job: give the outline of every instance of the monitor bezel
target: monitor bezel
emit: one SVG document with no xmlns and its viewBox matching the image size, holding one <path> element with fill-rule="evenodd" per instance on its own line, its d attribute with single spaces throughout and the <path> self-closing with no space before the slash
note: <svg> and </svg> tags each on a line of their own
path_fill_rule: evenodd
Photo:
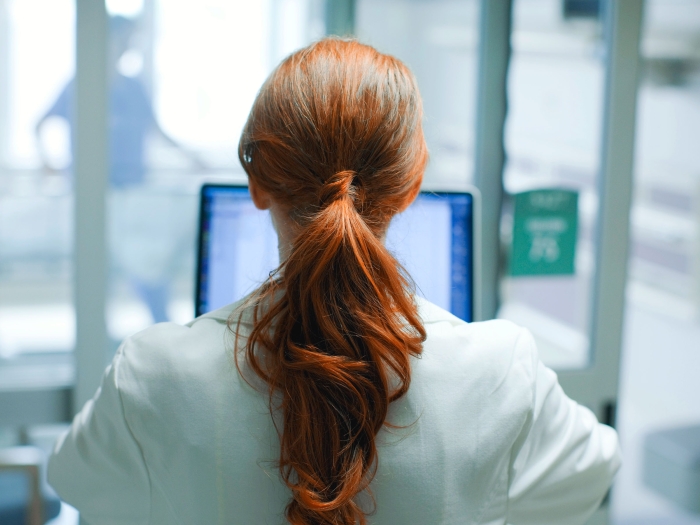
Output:
<svg viewBox="0 0 700 525">
<path fill-rule="evenodd" d="M 421 188 L 421 194 L 446 195 L 469 195 L 472 199 L 472 214 L 471 227 L 472 253 L 471 278 L 472 302 L 471 306 L 472 322 L 481 320 L 481 267 L 480 263 L 481 239 L 481 196 L 477 188 L 470 186 L 461 186 L 457 189 L 453 189 L 440 187 L 433 190 L 428 185 Z M 231 189 L 248 189 L 248 183 L 206 183 L 201 186 L 199 194 L 199 212 L 197 242 L 196 278 L 195 287 L 195 318 L 208 312 L 200 312 L 202 285 L 203 244 L 204 240 L 203 236 L 205 215 L 205 195 L 208 189 L 212 188 Z"/>
</svg>

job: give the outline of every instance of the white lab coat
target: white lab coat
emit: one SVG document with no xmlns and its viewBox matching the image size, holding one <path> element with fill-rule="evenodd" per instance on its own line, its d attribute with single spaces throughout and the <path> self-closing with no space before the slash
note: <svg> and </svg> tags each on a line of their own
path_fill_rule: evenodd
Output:
<svg viewBox="0 0 700 525">
<path fill-rule="evenodd" d="M 387 525 L 465 524 L 562 525 L 583 523 L 602 500 L 620 463 L 616 431 L 598 423 L 592 413 L 565 396 L 554 373 L 540 363 L 530 333 L 504 320 L 468 324 L 422 299 L 417 302 L 428 335 L 421 358 L 412 359 L 412 381 L 408 394 L 390 406 L 388 421 L 405 428 L 382 430 L 378 436 L 379 458 L 377 474 L 371 485 L 377 509 L 368 523 Z M 58 442 L 48 468 L 49 483 L 93 525 L 140 524 L 284 524 L 283 510 L 290 496 L 275 470 L 280 446 L 268 408 L 268 397 L 242 379 L 233 361 L 233 338 L 225 325 L 234 305 L 200 317 L 185 326 L 158 324 L 126 340 L 105 373 L 101 387 L 76 417 L 69 432 Z M 243 335 L 250 328 L 244 311 Z"/>
</svg>

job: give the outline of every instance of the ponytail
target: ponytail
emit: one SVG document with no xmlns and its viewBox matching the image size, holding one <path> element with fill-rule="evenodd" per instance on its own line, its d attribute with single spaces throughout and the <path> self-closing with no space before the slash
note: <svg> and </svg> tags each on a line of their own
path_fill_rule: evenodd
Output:
<svg viewBox="0 0 700 525">
<path fill-rule="evenodd" d="M 427 156 L 420 128 L 420 107 L 414 82 L 403 64 L 356 42 L 327 39 L 293 55 L 269 79 L 257 99 L 242 138 L 239 155 L 248 175 L 281 202 L 290 202 L 290 215 L 300 224 L 291 251 L 274 278 L 258 291 L 254 315 L 255 323 L 244 348 L 248 365 L 270 388 L 270 411 L 281 411 L 279 470 L 292 495 L 285 514 L 290 524 L 352 525 L 367 522 L 356 496 L 368 488 L 377 467 L 376 435 L 386 423 L 389 404 L 406 393 L 411 379 L 410 356 L 419 355 L 425 335 L 413 297 L 410 279 L 381 242 L 391 216 L 411 203 L 418 190 Z M 309 84 L 337 105 L 330 109 L 316 107 L 313 115 L 298 115 L 301 109 L 313 107 L 293 98 L 313 97 Z M 393 76 L 376 74 L 375 84 L 367 82 L 367 64 L 393 72 Z M 296 92 L 290 85 L 290 70 L 309 75 Z M 330 59 L 344 76 L 328 81 Z M 324 164 L 338 163 L 329 176 L 317 175 L 314 170 L 324 169 Z M 316 142 L 335 141 L 335 148 L 314 148 Z M 342 137 L 337 130 L 343 129 L 358 136 Z M 319 87 L 315 71 L 327 82 Z M 311 120 L 313 129 L 300 130 Z M 340 125 L 334 134 L 326 128 Z"/>
</svg>

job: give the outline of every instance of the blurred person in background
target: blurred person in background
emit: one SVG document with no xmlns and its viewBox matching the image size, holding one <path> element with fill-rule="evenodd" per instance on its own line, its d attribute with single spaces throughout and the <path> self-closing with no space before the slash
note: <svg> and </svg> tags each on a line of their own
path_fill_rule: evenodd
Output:
<svg viewBox="0 0 700 525">
<path fill-rule="evenodd" d="M 203 169 L 203 163 L 197 155 L 187 150 L 164 131 L 158 123 L 145 87 L 139 78 L 125 75 L 120 70 L 120 60 L 129 49 L 137 24 L 136 20 L 120 16 L 114 16 L 109 19 L 110 43 L 108 60 L 109 82 L 109 182 L 110 186 L 109 213 L 109 240 L 112 259 L 125 271 L 135 291 L 148 307 L 154 322 L 166 322 L 169 282 L 169 268 L 177 243 L 153 228 L 153 215 L 167 210 L 159 210 L 162 200 L 155 199 L 144 190 L 147 169 L 146 160 L 147 139 L 153 131 L 168 144 L 183 153 L 196 168 Z M 44 166 L 50 172 L 58 171 L 51 162 L 42 137 L 42 128 L 49 119 L 56 117 L 66 120 L 71 127 L 71 144 L 75 143 L 73 134 L 75 83 L 73 78 L 63 89 L 54 103 L 38 122 L 35 129 L 38 150 Z"/>
</svg>

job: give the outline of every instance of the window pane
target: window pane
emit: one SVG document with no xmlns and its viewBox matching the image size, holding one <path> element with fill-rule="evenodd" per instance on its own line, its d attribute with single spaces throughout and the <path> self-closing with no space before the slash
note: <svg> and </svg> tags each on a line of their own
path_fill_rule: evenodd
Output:
<svg viewBox="0 0 700 525">
<path fill-rule="evenodd" d="M 73 73 L 75 20 L 73 0 L 6 0 L 0 3 L 0 389 L 66 387 L 73 383 L 72 351 L 75 339 L 71 284 L 72 264 L 72 185 L 65 169 L 70 161 L 66 146 L 69 142 L 69 128 L 58 119 L 48 117 L 57 96 Z"/>
<path fill-rule="evenodd" d="M 682 511 L 644 484 L 642 476 L 645 437 L 651 432 L 680 426 L 695 425 L 700 421 L 700 384 L 696 378 L 700 366 L 700 203 L 700 55 L 697 44 L 700 33 L 700 3 L 695 0 L 647 0 L 645 8 L 642 42 L 642 68 L 638 97 L 635 172 L 631 220 L 630 252 L 620 398 L 619 423 L 621 442 L 627 462 L 617 478 L 612 510 L 616 523 L 623 524 L 644 520 L 665 523 L 700 524 L 700 517 Z"/>
<path fill-rule="evenodd" d="M 513 30 L 511 38 L 512 52 L 508 82 L 508 113 L 505 138 L 507 155 L 504 186 L 510 194 L 541 188 L 564 188 L 578 191 L 578 231 L 574 275 L 507 277 L 503 283 L 503 303 L 499 314 L 529 328 L 537 340 L 541 355 L 547 364 L 556 368 L 576 368 L 586 366 L 589 361 L 588 337 L 591 282 L 594 257 L 592 239 L 597 212 L 596 176 L 598 172 L 604 74 L 602 24 L 595 12 L 566 12 L 559 0 L 515 0 Z M 507 212 L 504 223 L 504 234 L 510 235 L 513 212 Z"/>
</svg>

